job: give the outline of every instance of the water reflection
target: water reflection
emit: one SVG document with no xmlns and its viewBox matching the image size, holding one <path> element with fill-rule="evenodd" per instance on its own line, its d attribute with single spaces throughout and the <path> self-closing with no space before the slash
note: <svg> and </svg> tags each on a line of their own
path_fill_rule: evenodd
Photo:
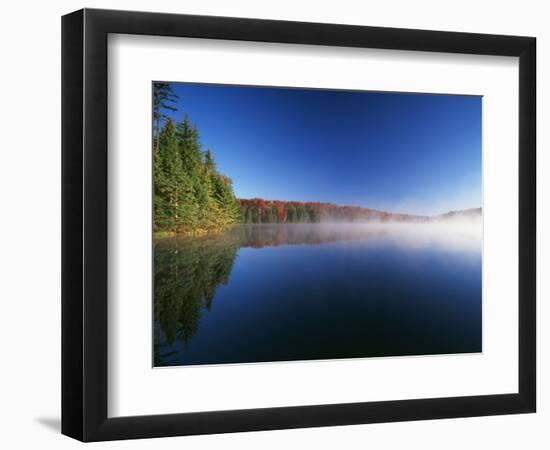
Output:
<svg viewBox="0 0 550 450">
<path fill-rule="evenodd" d="M 395 343 L 374 346 L 372 335 L 359 337 L 367 324 L 380 336 L 388 333 L 382 326 L 394 326 L 398 323 L 406 330 L 409 326 L 396 310 L 391 317 L 374 309 L 361 324 L 355 316 L 365 309 L 363 298 L 391 298 L 395 306 L 405 299 L 408 303 L 414 295 L 407 293 L 408 283 L 424 296 L 420 307 L 428 296 L 431 301 L 445 289 L 442 295 L 450 298 L 467 287 L 469 296 L 480 300 L 480 265 L 476 263 L 473 271 L 466 265 L 458 275 L 453 272 L 469 253 L 478 261 L 481 247 L 481 227 L 479 222 L 452 224 L 360 224 L 340 225 L 320 224 L 252 225 L 238 226 L 224 233 L 203 236 L 158 240 L 155 245 L 154 322 L 154 366 L 206 363 L 240 362 L 397 354 L 445 353 L 447 347 L 433 343 L 414 348 Z M 287 332 L 296 334 L 325 321 L 325 315 L 318 315 L 325 307 L 327 319 L 337 313 L 329 307 L 348 307 L 352 318 L 347 317 L 338 324 L 328 321 L 337 342 L 331 342 L 322 350 L 315 348 L 313 341 L 301 350 L 295 342 L 289 343 L 284 350 L 267 348 L 258 342 L 272 328 L 271 340 L 288 341 L 280 335 Z M 481 343 L 480 306 L 474 301 L 473 309 L 468 311 L 472 321 L 464 325 L 474 335 L 453 337 L 433 335 L 442 342 L 461 342 L 465 345 L 448 345 L 449 352 L 479 351 Z M 247 298 L 244 304 L 237 305 L 243 295 L 242 283 L 231 290 L 229 286 L 231 273 L 238 258 L 242 261 L 241 277 L 248 284 L 261 283 L 259 298 Z M 235 304 L 223 306 L 229 309 L 203 326 L 203 334 L 195 346 L 193 341 L 210 313 L 218 292 L 225 285 L 225 299 Z M 300 290 L 300 301 L 286 307 L 285 314 L 280 319 L 275 311 L 270 318 L 258 308 L 258 301 L 265 311 L 286 305 L 283 297 L 293 298 Z M 267 252 L 268 247 L 299 246 L 318 247 L 318 251 Z M 301 275 L 301 280 L 295 280 L 290 267 L 300 259 L 312 269 Z M 447 314 L 432 305 L 426 314 L 434 314 L 444 327 Z M 402 276 L 403 291 L 398 295 L 390 292 L 390 286 Z M 406 261 L 421 265 L 423 273 L 408 273 L 413 269 L 403 268 Z M 441 264 L 452 260 L 455 266 L 441 273 Z M 327 294 L 333 287 L 339 291 L 327 299 Z M 303 317 L 298 325 L 291 315 Z M 351 347 L 346 334 L 354 335 Z M 315 296 L 321 299 L 316 312 Z M 260 253 L 250 253 L 251 249 L 263 249 Z M 419 342 L 428 339 L 428 335 L 419 337 Z M 254 314 L 254 318 L 247 319 L 246 313 Z M 322 266 L 315 258 L 328 263 Z M 279 321 L 279 326 L 271 325 L 272 321 Z M 418 283 L 425 278 L 425 286 Z M 326 288 L 319 287 L 326 280 Z"/>
</svg>

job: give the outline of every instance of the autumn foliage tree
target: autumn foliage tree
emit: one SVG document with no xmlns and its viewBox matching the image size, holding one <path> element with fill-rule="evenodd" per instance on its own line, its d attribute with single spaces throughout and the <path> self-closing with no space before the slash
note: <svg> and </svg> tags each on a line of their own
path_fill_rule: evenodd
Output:
<svg viewBox="0 0 550 450">
<path fill-rule="evenodd" d="M 252 199 L 240 199 L 244 219 L 244 223 L 308 223 L 331 222 L 354 222 L 377 221 L 383 222 L 394 221 L 424 220 L 427 218 L 402 214 L 393 214 L 368 208 L 353 206 L 339 206 L 331 203 L 284 201 L 276 200 L 270 201 L 259 198 Z"/>
</svg>

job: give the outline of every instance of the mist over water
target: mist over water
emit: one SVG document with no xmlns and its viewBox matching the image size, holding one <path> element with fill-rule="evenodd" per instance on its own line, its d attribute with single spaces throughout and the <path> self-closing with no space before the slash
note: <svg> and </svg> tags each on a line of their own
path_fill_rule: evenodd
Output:
<svg viewBox="0 0 550 450">
<path fill-rule="evenodd" d="M 259 362 L 481 352 L 481 271 L 482 221 L 479 215 L 471 217 L 446 217 L 420 222 L 391 222 L 239 225 L 221 234 L 158 240 L 155 249 L 155 366 Z"/>
<path fill-rule="evenodd" d="M 336 231 L 341 226 L 340 233 L 350 233 L 360 239 L 363 232 L 366 239 L 371 239 L 405 248 L 418 249 L 431 247 L 435 249 L 457 252 L 476 252 L 481 251 L 483 231 L 483 224 L 481 218 L 474 218 L 470 219 L 460 218 L 458 219 L 450 219 L 434 220 L 422 223 L 380 222 L 357 224 L 323 224 L 323 226 L 330 227 Z M 354 228 L 357 228 L 357 234 L 355 234 Z"/>
<path fill-rule="evenodd" d="M 319 244 L 333 242 L 346 242 L 360 241 L 374 246 L 389 245 L 413 249 L 431 248 L 457 252 L 479 252 L 482 246 L 483 226 L 481 217 L 469 218 L 436 219 L 424 222 L 375 221 L 351 223 L 337 223 L 325 222 L 317 224 L 257 224 L 234 228 L 228 233 L 241 237 L 241 245 L 245 247 L 261 244 L 262 246 L 277 245 Z"/>
</svg>

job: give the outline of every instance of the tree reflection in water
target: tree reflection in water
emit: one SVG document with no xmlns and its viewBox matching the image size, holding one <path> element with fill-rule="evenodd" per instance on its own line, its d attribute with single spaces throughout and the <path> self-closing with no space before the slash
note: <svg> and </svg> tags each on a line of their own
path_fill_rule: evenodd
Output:
<svg viewBox="0 0 550 450">
<path fill-rule="evenodd" d="M 244 247 L 260 248 L 268 246 L 307 244 L 316 244 L 358 237 L 348 231 L 343 232 L 327 227 L 295 224 L 297 225 L 251 225 L 237 226 L 223 233 L 158 240 L 155 245 L 154 311 L 155 319 L 154 330 L 155 334 L 154 351 L 155 365 L 160 365 L 162 360 L 170 357 L 172 352 L 161 355 L 161 347 L 167 345 L 171 348 L 176 341 L 182 341 L 186 347 L 198 329 L 202 314 L 210 311 L 217 290 L 220 285 L 227 285 L 239 248 Z"/>
<path fill-rule="evenodd" d="M 155 365 L 158 365 L 160 356 L 160 327 L 163 332 L 166 343 L 171 347 L 176 340 L 181 340 L 187 345 L 198 329 L 202 311 L 210 311 L 217 288 L 222 284 L 227 284 L 239 247 L 237 238 L 230 233 L 223 234 L 160 240 L 155 245 L 154 311 L 155 317 Z"/>
</svg>

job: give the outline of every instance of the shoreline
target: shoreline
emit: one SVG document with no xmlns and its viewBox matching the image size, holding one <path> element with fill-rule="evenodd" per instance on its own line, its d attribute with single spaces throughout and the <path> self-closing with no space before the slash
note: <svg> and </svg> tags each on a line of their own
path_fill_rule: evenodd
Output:
<svg viewBox="0 0 550 450">
<path fill-rule="evenodd" d="M 195 237 L 221 233 L 231 229 L 236 225 L 241 225 L 239 224 L 235 224 L 226 228 L 216 229 L 198 229 L 191 231 L 154 231 L 153 234 L 154 240 L 161 239 L 165 239 L 183 237 Z"/>
</svg>

